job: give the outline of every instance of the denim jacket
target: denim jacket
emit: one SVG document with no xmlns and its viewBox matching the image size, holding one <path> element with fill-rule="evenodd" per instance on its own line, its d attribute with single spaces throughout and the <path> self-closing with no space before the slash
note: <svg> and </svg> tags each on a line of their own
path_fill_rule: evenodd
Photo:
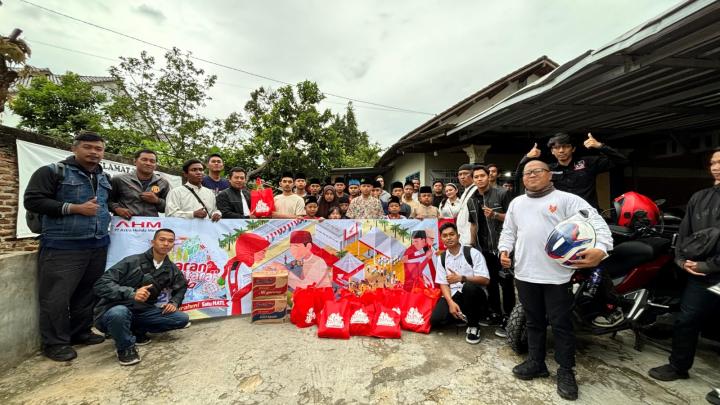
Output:
<svg viewBox="0 0 720 405">
<path fill-rule="evenodd" d="M 54 199 L 64 204 L 81 204 L 96 196 L 99 207 L 96 216 L 92 217 L 74 214 L 55 216 L 43 215 L 42 220 L 43 239 L 83 240 L 95 238 L 100 239 L 108 235 L 110 216 L 108 208 L 108 201 L 111 189 L 111 185 L 107 175 L 103 173 L 101 167 L 92 175 L 97 177 L 97 191 L 93 186 L 91 176 L 79 168 L 73 160 L 69 159 L 65 161 L 64 177 L 58 185 Z"/>
</svg>

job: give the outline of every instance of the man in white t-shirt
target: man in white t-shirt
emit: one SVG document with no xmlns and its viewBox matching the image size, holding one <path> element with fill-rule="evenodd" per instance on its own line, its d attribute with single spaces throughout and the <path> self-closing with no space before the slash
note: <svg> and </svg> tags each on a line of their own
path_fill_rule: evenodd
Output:
<svg viewBox="0 0 720 405">
<path fill-rule="evenodd" d="M 471 228 L 469 210 L 467 204 L 471 197 L 475 194 L 476 186 L 474 185 L 472 175 L 475 165 L 467 163 L 460 166 L 458 170 L 458 179 L 464 190 L 459 199 L 459 212 L 456 218 L 457 227 L 460 237 L 460 243 L 463 245 L 471 245 Z"/>
<path fill-rule="evenodd" d="M 498 246 L 502 267 L 509 268 L 512 264 L 509 254 L 515 250 L 515 276 L 518 295 L 526 316 L 529 353 L 527 360 L 513 368 L 513 373 L 517 378 L 525 380 L 550 376 L 545 361 L 546 331 L 548 320 L 552 328 L 555 345 L 555 358 L 559 366 L 557 374 L 557 392 L 563 399 L 577 400 L 578 390 L 573 369 L 575 365 L 575 338 L 572 322 L 573 293 L 570 281 L 573 271 L 562 266 L 547 256 L 544 246 L 548 236 L 557 224 L 583 210 L 589 213 L 588 220 L 596 231 L 596 247 L 581 252 L 573 264 L 576 268 L 595 268 L 607 255 L 607 251 L 612 249 L 613 243 L 609 228 L 601 216 L 584 200 L 576 195 L 556 190 L 551 181 L 552 175 L 547 164 L 537 159 L 526 164 L 522 173 L 526 194 L 516 198 L 509 204 Z"/>
<path fill-rule="evenodd" d="M 302 197 L 293 192 L 294 179 L 292 173 L 288 172 L 284 172 L 281 177 L 280 182 L 280 186 L 282 193 L 274 197 L 274 210 L 272 214 L 272 218 L 281 219 L 295 219 L 303 217 L 305 214 L 305 203 Z"/>
<path fill-rule="evenodd" d="M 462 246 L 459 242 L 459 237 L 455 223 L 447 222 L 440 227 L 440 236 L 447 249 L 439 256 L 435 256 L 436 262 L 435 266 L 436 270 L 435 282 L 439 285 L 443 295 L 438 301 L 431 316 L 431 325 L 438 326 L 445 324 L 453 318 L 467 322 L 466 337 L 466 343 L 475 344 L 480 343 L 479 324 L 480 316 L 487 308 L 487 298 L 484 286 L 489 285 L 489 272 L 482 254 L 477 250 L 469 246 Z"/>
</svg>

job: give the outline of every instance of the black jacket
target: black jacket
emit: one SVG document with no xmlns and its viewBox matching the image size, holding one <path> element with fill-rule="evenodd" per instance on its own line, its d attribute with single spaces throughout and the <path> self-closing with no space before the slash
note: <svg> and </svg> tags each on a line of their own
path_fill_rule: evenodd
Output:
<svg viewBox="0 0 720 405">
<path fill-rule="evenodd" d="M 217 194 L 216 199 L 216 203 L 217 209 L 222 213 L 222 218 L 227 219 L 236 218 L 234 219 L 249 218 L 249 213 L 245 213 L 244 211 L 240 192 L 244 196 L 246 203 L 249 209 L 251 203 L 250 196 L 250 192 L 245 188 L 239 191 L 231 187 L 230 187 Z"/>
<path fill-rule="evenodd" d="M 683 239 L 688 237 L 695 232 L 705 229 L 714 227 L 716 228 L 720 227 L 720 185 L 714 185 L 716 186 L 698 191 L 689 200 L 686 213 L 680 225 L 679 233 L 678 248 L 682 243 Z M 714 255 L 702 262 L 698 262 L 698 272 L 705 273 L 715 273 L 710 276 L 703 277 L 703 279 L 711 279 L 716 281 L 720 281 L 720 251 L 716 251 Z M 686 258 L 682 257 L 679 249 L 676 249 L 676 262 L 681 268 Z"/>
<path fill-rule="evenodd" d="M 146 306 L 152 306 L 156 303 L 161 290 L 169 289 L 169 302 L 179 308 L 184 298 L 187 288 L 187 282 L 183 274 L 167 256 L 160 267 L 156 270 L 153 260 L 152 248 L 143 253 L 126 257 L 106 271 L 94 285 L 94 291 L 99 300 L 95 307 L 94 314 L 96 320 L 110 308 L 117 305 L 123 305 L 136 308 Z M 153 286 L 150 290 L 150 297 L 143 303 L 134 300 L 134 296 L 137 289 L 150 284 Z"/>
<path fill-rule="evenodd" d="M 483 196 L 477 189 L 467 203 L 469 214 L 469 223 L 477 225 L 477 242 L 479 250 L 496 254 L 500 235 L 502 231 L 503 222 L 495 219 L 485 217 L 482 207 L 486 206 L 493 209 L 495 212 L 503 214 L 507 212 L 509 205 L 511 201 L 511 197 L 505 189 L 498 187 L 490 187 Z"/>
<path fill-rule="evenodd" d="M 597 209 L 599 207 L 596 190 L 596 178 L 598 174 L 606 172 L 615 167 L 626 165 L 629 161 L 626 157 L 616 150 L 606 145 L 602 145 L 600 148 L 596 149 L 600 154 L 596 156 L 587 156 L 572 160 L 566 167 L 556 161 L 548 164 L 552 174 L 552 181 L 556 189 L 578 195 L 584 199 L 592 206 Z M 529 159 L 525 156 L 520 162 L 517 170 L 517 174 L 518 185 L 522 185 L 522 174 L 525 165 Z"/>
</svg>

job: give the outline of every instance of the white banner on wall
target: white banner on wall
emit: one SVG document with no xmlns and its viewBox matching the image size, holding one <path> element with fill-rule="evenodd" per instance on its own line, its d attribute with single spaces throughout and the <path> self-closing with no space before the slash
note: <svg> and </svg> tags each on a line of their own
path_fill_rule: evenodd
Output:
<svg viewBox="0 0 720 405">
<path fill-rule="evenodd" d="M 26 212 L 23 202 L 23 197 L 30 178 L 35 171 L 42 166 L 61 161 L 72 155 L 72 152 L 19 140 L 16 140 L 17 151 L 19 191 L 18 196 L 18 209 L 16 225 L 16 238 L 23 238 L 38 236 L 31 232 L 26 223 L 25 216 Z M 134 171 L 134 166 L 122 163 L 106 160 L 101 162 L 104 171 L 112 175 Z M 167 179 L 172 187 L 182 186 L 182 181 L 180 176 L 171 175 L 164 173 L 160 173 Z"/>
</svg>

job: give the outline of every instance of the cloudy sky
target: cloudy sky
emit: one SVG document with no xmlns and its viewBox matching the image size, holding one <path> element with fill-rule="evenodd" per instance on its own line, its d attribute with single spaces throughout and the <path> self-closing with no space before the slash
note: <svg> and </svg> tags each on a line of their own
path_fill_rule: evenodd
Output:
<svg viewBox="0 0 720 405">
<path fill-rule="evenodd" d="M 123 1 L 31 0 L 34 4 L 167 47 L 176 46 L 199 57 L 290 83 L 307 79 L 317 81 L 324 92 L 431 114 L 437 113 L 517 68 L 544 55 L 562 64 L 589 49 L 596 49 L 623 33 L 679 3 L 675 0 L 536 0 L 431 1 L 427 0 L 365 1 L 235 1 L 229 0 L 183 1 Z M 30 64 L 37 67 L 48 67 L 55 73 L 73 71 L 83 75 L 106 75 L 108 68 L 118 56 L 137 56 L 143 49 L 159 57 L 164 51 L 44 10 L 20 0 L 3 0 L 0 9 L 0 29 L 6 35 L 15 27 L 22 29 L 33 50 Z M 207 71 L 219 76 L 207 114 L 216 118 L 242 109 L 250 91 L 260 86 L 280 86 L 275 83 L 238 72 L 197 62 Z M 394 111 L 356 102 L 359 125 L 385 148 L 432 116 L 424 114 Z M 346 100 L 329 96 L 324 107 L 343 112 Z M 98 57 L 65 50 L 58 47 L 84 52 Z"/>
</svg>

